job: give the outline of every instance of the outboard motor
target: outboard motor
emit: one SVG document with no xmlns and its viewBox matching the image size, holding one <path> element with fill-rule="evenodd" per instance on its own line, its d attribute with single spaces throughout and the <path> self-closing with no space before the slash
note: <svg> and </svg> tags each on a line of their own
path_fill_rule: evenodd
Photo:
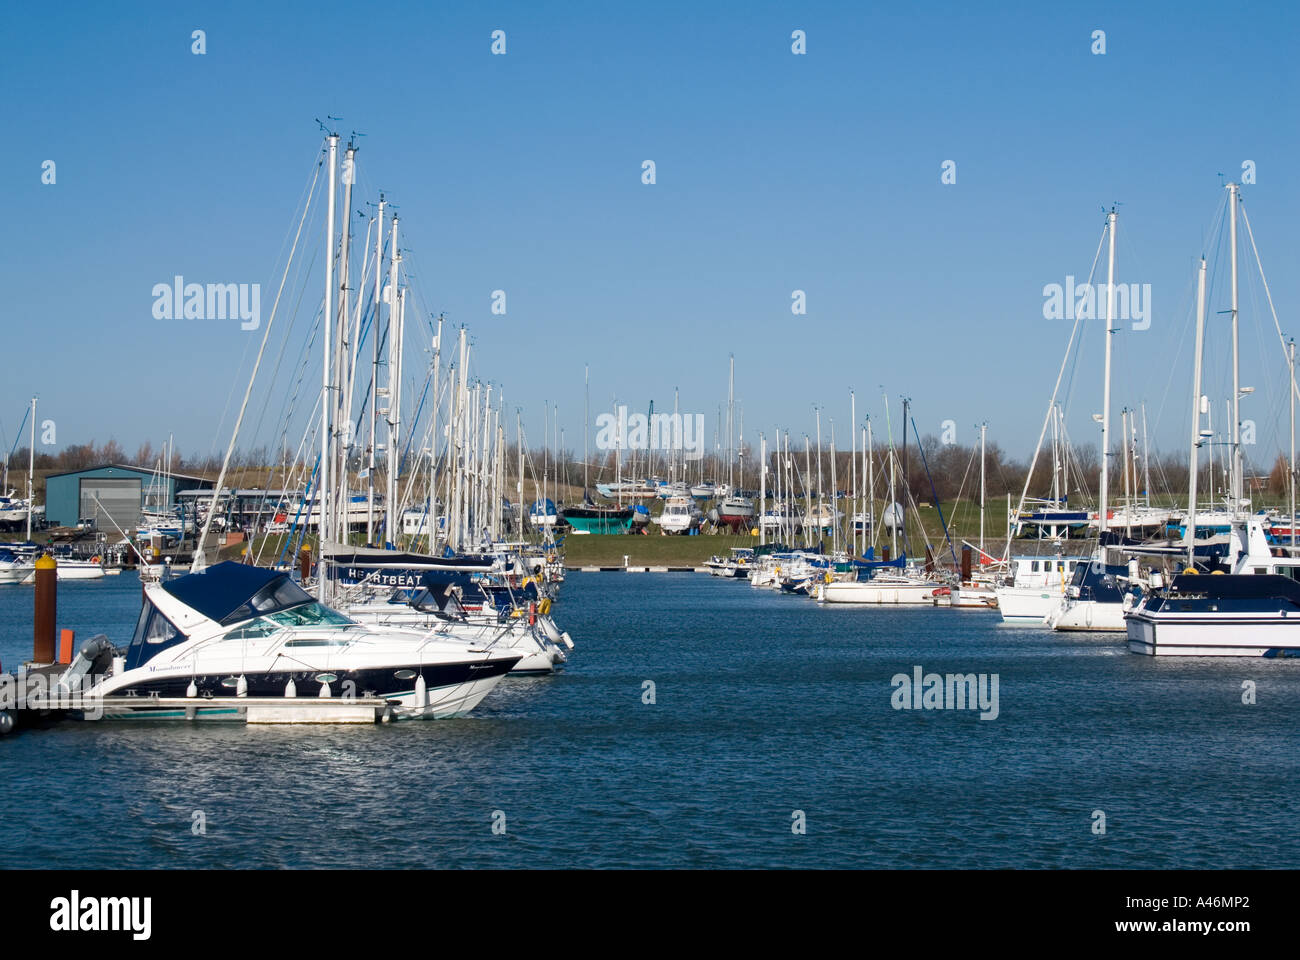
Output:
<svg viewBox="0 0 1300 960">
<path fill-rule="evenodd" d="M 68 668 L 59 678 L 58 685 L 61 689 L 71 692 L 83 692 L 93 686 L 95 677 L 100 677 L 109 673 L 119 653 L 105 634 L 99 634 L 89 639 Z M 86 679 L 88 676 L 92 678 L 88 683 Z"/>
</svg>

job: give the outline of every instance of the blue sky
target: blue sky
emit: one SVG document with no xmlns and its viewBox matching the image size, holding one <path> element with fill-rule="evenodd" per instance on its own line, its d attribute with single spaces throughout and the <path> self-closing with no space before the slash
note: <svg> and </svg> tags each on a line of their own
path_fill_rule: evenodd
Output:
<svg viewBox="0 0 1300 960">
<path fill-rule="evenodd" d="M 509 406 L 523 406 L 530 438 L 541 439 L 544 403 L 559 404 L 567 447 L 581 451 L 584 364 L 590 364 L 592 404 L 670 407 L 676 386 L 684 410 L 704 413 L 710 429 L 726 396 L 728 353 L 734 353 L 747 439 L 779 427 L 812 432 L 814 403 L 846 430 L 849 388 L 857 389 L 859 413 L 883 422 L 881 394 L 911 396 L 922 433 L 952 418 L 963 442 L 987 419 L 990 438 L 1020 457 L 1031 453 L 1069 330 L 1043 317 L 1043 285 L 1087 277 L 1109 203 L 1120 202 L 1119 281 L 1152 284 L 1152 328 L 1118 336 L 1113 409 L 1145 402 L 1156 445 L 1182 450 L 1188 429 L 1192 274 L 1222 203 L 1221 179 L 1255 162 L 1257 183 L 1242 188 L 1284 332 L 1295 333 L 1300 251 L 1294 42 L 1300 14 L 1273 4 L 916 4 L 881 10 L 837 4 L 507 3 L 449 5 L 74 4 L 10 9 L 0 49 L 9 124 L 0 168 L 9 187 L 0 274 L 8 355 L 0 418 L 8 443 L 32 391 L 58 426 L 58 445 L 114 436 L 126 449 L 173 434 L 185 454 L 224 448 L 257 338 L 230 321 L 154 320 L 151 287 L 178 274 L 193 282 L 261 282 L 266 317 L 321 139 L 314 117 L 340 116 L 339 132 L 360 131 L 358 210 L 382 188 L 399 205 L 418 311 L 468 325 L 475 344 L 474 375 L 503 385 Z M 1286 442 L 1285 372 L 1252 260 L 1242 260 L 1243 382 L 1260 388 L 1242 411 L 1258 423 L 1258 460 Z M 1103 346 L 1095 323 L 1071 381 L 1070 430 L 1077 442 L 1096 440 Z M 1229 383 L 1222 317 L 1209 339 L 1207 389 Z M 246 444 L 270 443 L 288 375 L 258 400 L 273 406 Z M 1216 310 L 1226 307 L 1226 254 L 1210 245 Z M 295 324 L 310 325 L 322 282 L 310 281 Z M 791 54 L 792 30 L 807 31 L 807 55 Z M 507 32 L 506 56 L 489 53 L 494 29 Z M 507 291 L 507 315 L 490 313 L 494 289 Z M 807 315 L 790 313 L 793 290 L 806 291 Z M 205 30 L 207 53 L 191 54 L 192 30 Z M 57 162 L 57 183 L 41 184 L 42 161 Z M 1091 54 L 1093 30 L 1106 31 L 1106 54 Z M 645 159 L 655 160 L 657 183 L 640 182 Z M 945 160 L 956 163 L 956 184 L 940 183 Z"/>
</svg>

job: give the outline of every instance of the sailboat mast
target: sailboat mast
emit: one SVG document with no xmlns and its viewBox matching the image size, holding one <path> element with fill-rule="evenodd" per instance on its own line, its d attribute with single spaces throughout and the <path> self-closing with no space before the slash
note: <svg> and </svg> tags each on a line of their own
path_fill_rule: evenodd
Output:
<svg viewBox="0 0 1300 960">
<path fill-rule="evenodd" d="M 1296 460 L 1295 405 L 1295 342 L 1293 337 L 1288 344 L 1290 387 L 1290 481 L 1289 485 L 1290 499 L 1290 507 L 1291 547 L 1293 552 L 1296 545 Z"/>
<path fill-rule="evenodd" d="M 329 506 L 332 501 L 331 466 L 331 398 L 332 354 L 334 232 L 336 212 L 338 134 L 330 134 L 328 138 L 329 192 L 328 196 L 325 295 L 323 314 L 323 371 L 322 380 L 320 473 L 316 499 L 318 522 L 318 533 L 321 550 L 318 567 L 318 599 L 324 603 L 327 599 L 327 579 L 324 560 L 324 545 L 329 542 L 330 532 L 328 520 Z M 211 511 L 216 511 L 215 492 Z"/>
<path fill-rule="evenodd" d="M 37 398 L 33 396 L 31 403 L 31 415 L 29 453 L 29 466 L 27 486 L 27 506 L 26 539 L 30 543 L 32 534 L 32 515 L 34 511 L 34 458 Z"/>
<path fill-rule="evenodd" d="M 589 450 L 588 446 L 589 428 L 589 365 L 584 365 L 584 481 L 583 500 L 586 501 L 588 497 L 589 481 Z"/>
<path fill-rule="evenodd" d="M 735 434 L 734 411 L 734 353 L 729 358 L 729 378 L 727 424 L 728 436 L 727 440 L 728 472 L 728 496 L 735 496 L 736 492 L 734 488 L 734 442 Z"/>
<path fill-rule="evenodd" d="M 867 519 L 871 527 L 871 535 L 872 543 L 876 542 L 877 528 L 874 510 L 874 457 L 872 423 L 868 415 L 866 430 L 866 443 L 867 473 L 868 475 L 866 497 L 868 515 Z M 866 540 L 864 530 L 864 545 Z"/>
<path fill-rule="evenodd" d="M 1233 514 L 1237 513 L 1242 506 L 1244 479 L 1243 462 L 1240 439 L 1240 402 L 1241 394 L 1239 378 L 1239 333 L 1238 288 L 1237 223 L 1239 199 L 1239 184 L 1231 183 L 1226 186 L 1229 191 L 1231 212 L 1230 221 L 1231 285 L 1231 324 L 1233 367 L 1232 430 L 1232 482 Z"/>
<path fill-rule="evenodd" d="M 766 544 L 766 528 L 763 522 L 763 509 L 767 494 L 767 460 L 765 435 L 760 432 L 760 497 L 758 509 L 758 522 L 760 538 L 760 544 Z"/>
<path fill-rule="evenodd" d="M 339 264 L 339 297 L 337 309 L 337 335 L 334 382 L 334 429 L 340 433 L 336 441 L 336 472 L 339 491 L 332 503 L 336 513 L 331 525 L 337 532 L 337 540 L 346 543 L 348 531 L 346 508 L 349 487 L 346 468 L 348 449 L 348 426 L 345 416 L 344 388 L 350 386 L 347 374 L 350 341 L 349 332 L 349 282 L 351 202 L 354 176 L 355 149 L 351 141 L 345 150 L 343 186 L 343 208 L 341 220 L 341 242 Z"/>
<path fill-rule="evenodd" d="M 1189 463 L 1190 468 L 1189 485 L 1189 503 L 1185 531 L 1189 567 L 1194 567 L 1194 552 L 1198 475 L 1198 454 L 1201 441 L 1200 432 L 1202 361 L 1205 315 L 1206 260 L 1202 258 L 1198 267 L 1194 372 L 1191 441 Z"/>
<path fill-rule="evenodd" d="M 396 543 L 397 466 L 396 462 L 397 424 L 400 382 L 397 376 L 397 364 L 396 355 L 400 314 L 398 290 L 398 273 L 402 258 L 398 247 L 399 237 L 399 217 L 394 213 L 390 230 L 389 284 L 387 293 L 388 311 L 388 351 L 386 379 L 386 393 L 388 404 L 386 413 L 387 441 L 386 445 L 385 542 Z"/>
<path fill-rule="evenodd" d="M 850 530 L 852 550 L 857 550 L 857 541 L 856 516 L 859 511 L 857 475 L 857 450 L 856 446 L 857 430 L 855 399 L 854 392 L 850 390 L 851 409 L 850 428 L 851 450 L 850 458 L 851 484 L 852 495 L 850 513 L 851 513 Z"/>
<path fill-rule="evenodd" d="M 980 432 L 981 454 L 980 483 L 980 536 L 979 547 L 982 558 L 985 551 L 985 515 L 986 493 L 986 440 L 987 422 L 981 424 Z"/>
<path fill-rule="evenodd" d="M 366 544 L 374 544 L 375 495 L 374 478 L 376 462 L 376 412 L 379 359 L 378 353 L 379 333 L 379 320 L 382 296 L 384 218 L 385 198 L 381 192 L 378 205 L 375 268 L 374 312 L 371 320 L 372 363 L 369 411 L 369 444 L 367 474 L 367 527 Z"/>
<path fill-rule="evenodd" d="M 1099 482 L 1099 549 L 1103 549 L 1105 535 L 1108 530 L 1109 476 L 1109 447 L 1110 393 L 1115 295 L 1114 279 L 1117 214 L 1113 208 L 1107 216 L 1108 252 L 1108 275 L 1106 295 L 1106 322 L 1100 477 Z"/>
<path fill-rule="evenodd" d="M 817 522 L 819 529 L 825 518 L 822 463 L 822 442 L 820 422 L 820 407 L 815 407 L 816 437 L 818 453 L 817 464 L 817 483 L 818 505 Z"/>
</svg>

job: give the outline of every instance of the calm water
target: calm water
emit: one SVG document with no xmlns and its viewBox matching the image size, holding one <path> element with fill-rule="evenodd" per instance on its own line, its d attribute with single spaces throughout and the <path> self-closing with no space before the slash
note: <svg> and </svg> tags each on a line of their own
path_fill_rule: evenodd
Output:
<svg viewBox="0 0 1300 960">
<path fill-rule="evenodd" d="M 1009 628 L 985 611 L 830 609 L 702 575 L 571 574 L 555 613 L 577 644 L 568 672 L 556 678 L 504 681 L 469 719 L 355 728 L 293 728 L 77 723 L 1 738 L 0 865 L 56 867 L 1300 867 L 1297 821 L 1300 769 L 1295 733 L 1300 704 L 1300 662 L 1252 660 L 1156 660 L 1127 653 L 1118 636 L 1064 636 L 1034 628 Z M 971 712 L 893 710 L 890 677 L 918 665 L 927 671 L 999 674 L 1000 716 L 984 722 Z M 76 628 L 79 643 L 96 631 L 127 640 L 139 608 L 139 581 L 126 574 L 97 583 L 60 585 L 59 625 Z M 0 662 L 11 668 L 30 653 L 31 588 L 0 587 Z M 1244 679 L 1257 682 L 1257 705 L 1240 702 Z M 1093 812 L 1106 812 L 1106 835 L 1092 834 Z M 794 810 L 805 812 L 806 835 L 791 832 Z M 641 702 L 645 680 L 655 682 L 655 705 Z M 195 810 L 206 817 L 206 835 L 191 832 Z M 505 834 L 492 833 L 494 810 L 505 814 Z"/>
</svg>

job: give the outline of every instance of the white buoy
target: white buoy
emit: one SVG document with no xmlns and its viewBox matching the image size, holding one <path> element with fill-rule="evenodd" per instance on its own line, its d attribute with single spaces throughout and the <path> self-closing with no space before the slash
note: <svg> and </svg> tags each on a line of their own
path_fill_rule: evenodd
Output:
<svg viewBox="0 0 1300 960">
<path fill-rule="evenodd" d="M 197 687 L 195 681 L 192 679 L 186 690 L 186 698 L 192 698 L 197 697 L 198 693 Z"/>
<path fill-rule="evenodd" d="M 414 686 L 415 708 L 423 710 L 427 703 L 427 688 L 425 680 L 422 673 L 417 675 Z"/>
<path fill-rule="evenodd" d="M 238 678 L 236 686 L 236 697 L 247 697 L 248 693 L 248 686 L 245 676 L 241 674 Z"/>
<path fill-rule="evenodd" d="M 285 688 L 284 695 L 287 698 L 296 698 L 297 695 L 296 690 L 296 684 L 291 676 Z"/>
</svg>

